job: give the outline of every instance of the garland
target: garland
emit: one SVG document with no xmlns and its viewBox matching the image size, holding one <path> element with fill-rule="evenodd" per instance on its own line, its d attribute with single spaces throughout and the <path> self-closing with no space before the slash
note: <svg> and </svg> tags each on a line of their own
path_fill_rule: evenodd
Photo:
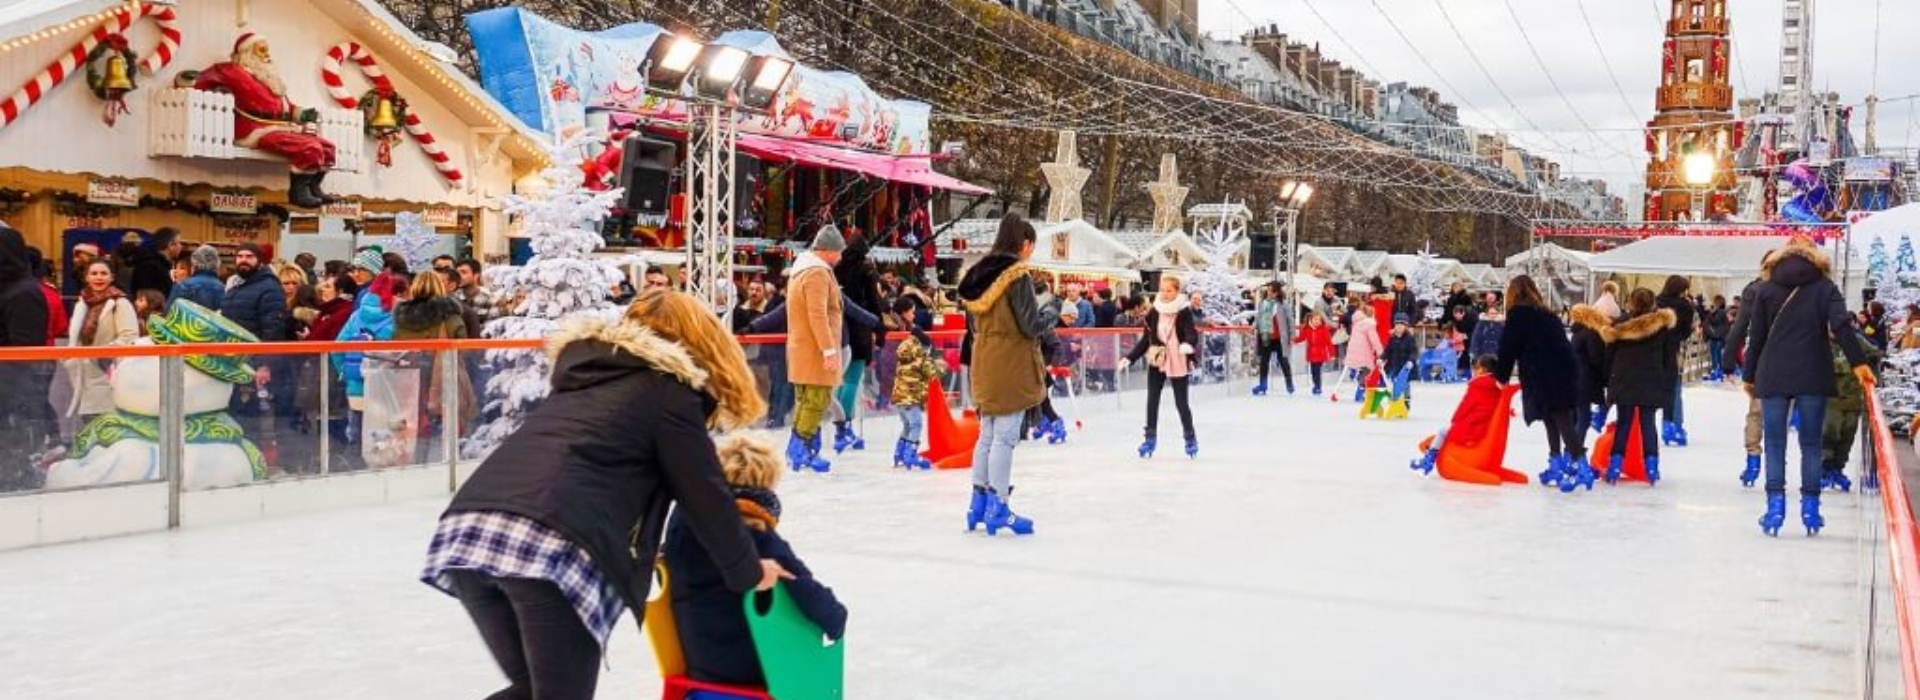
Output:
<svg viewBox="0 0 1920 700">
<path fill-rule="evenodd" d="M 123 34 L 112 34 L 94 48 L 85 59 L 87 85 L 96 98 L 106 102 L 102 120 L 111 128 L 116 125 L 118 116 L 130 113 L 124 96 L 138 88 L 137 72 L 129 70 L 138 60 Z M 126 81 L 126 87 L 108 87 L 107 82 L 109 76 L 101 72 L 101 64 L 111 64 L 112 58 L 101 60 L 111 52 L 121 60 L 122 76 Z"/>
<path fill-rule="evenodd" d="M 139 63 L 139 70 L 150 75 L 156 73 L 171 62 L 179 46 L 182 35 L 175 23 L 176 15 L 174 7 L 153 2 L 135 1 L 94 28 L 91 33 L 32 78 L 4 102 L 0 102 L 0 130 L 17 121 L 28 109 L 37 104 L 56 87 L 76 73 L 79 66 L 101 43 L 126 31 L 138 19 L 150 17 L 160 26 L 161 38 L 152 52 Z"/>
<path fill-rule="evenodd" d="M 384 91 L 379 87 L 374 87 L 365 92 L 358 100 L 357 109 L 362 113 L 365 133 L 377 140 L 376 162 L 383 167 L 391 167 L 391 146 L 398 141 L 400 129 L 394 126 L 379 126 L 374 123 L 375 115 L 382 100 L 389 101 L 396 124 L 404 124 L 410 115 L 407 100 L 390 91 Z"/>
</svg>

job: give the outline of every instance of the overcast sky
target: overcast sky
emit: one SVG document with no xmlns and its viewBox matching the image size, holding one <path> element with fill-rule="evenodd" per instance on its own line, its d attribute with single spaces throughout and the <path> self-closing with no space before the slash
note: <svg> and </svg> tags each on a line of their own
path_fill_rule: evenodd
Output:
<svg viewBox="0 0 1920 700">
<path fill-rule="evenodd" d="M 1526 148 L 1547 154 L 1581 177 L 1600 177 L 1637 195 L 1645 161 L 1643 136 L 1635 130 L 1652 117 L 1668 0 L 1200 0 L 1202 29 L 1219 38 L 1237 37 L 1255 25 L 1275 24 L 1294 40 L 1320 44 L 1321 51 L 1386 83 L 1402 81 L 1433 87 L 1460 108 L 1463 121 L 1475 127 L 1506 129 Z M 1844 103 L 1857 103 L 1874 90 L 1875 26 L 1879 27 L 1878 94 L 1885 100 L 1920 92 L 1920 11 L 1914 0 L 1813 0 L 1815 9 L 1814 85 L 1840 93 Z M 1736 99 L 1773 90 L 1778 82 L 1781 0 L 1729 0 L 1733 26 Z M 1920 147 L 1919 99 L 1881 105 L 1879 145 Z M 1492 75 L 1489 81 L 1445 21 L 1442 4 Z M 1544 73 L 1527 48 L 1510 6 L 1547 65 Z M 1616 89 L 1594 43 L 1596 35 L 1621 89 Z M 1855 110 L 1855 137 L 1863 136 L 1864 110 Z M 1412 42 L 1404 41 L 1383 18 L 1383 9 Z M 1592 21 L 1591 30 L 1580 14 L 1582 4 Z M 1555 82 L 1578 114 L 1555 91 Z"/>
</svg>

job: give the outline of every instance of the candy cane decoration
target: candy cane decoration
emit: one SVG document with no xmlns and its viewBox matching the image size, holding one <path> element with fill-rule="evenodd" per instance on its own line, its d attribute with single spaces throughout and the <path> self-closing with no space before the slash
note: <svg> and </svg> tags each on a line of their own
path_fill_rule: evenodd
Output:
<svg viewBox="0 0 1920 700">
<path fill-rule="evenodd" d="M 341 75 L 343 61 L 350 59 L 359 67 L 361 73 L 381 96 L 391 97 L 397 94 L 391 81 L 378 66 L 370 52 L 355 42 L 344 42 L 330 49 L 321 63 L 322 80 L 331 98 L 344 109 L 359 109 L 359 98 L 348 92 Z M 408 110 L 402 126 L 433 163 L 437 171 L 449 182 L 459 182 L 463 175 L 453 164 L 450 157 L 437 143 L 435 138 L 425 127 L 415 112 Z"/>
<path fill-rule="evenodd" d="M 0 104 L 0 128 L 4 128 L 17 120 L 55 88 L 81 69 L 94 48 L 112 35 L 126 32 L 138 19 L 150 17 L 157 23 L 161 33 L 159 44 L 140 62 L 140 70 L 151 76 L 169 64 L 178 50 L 182 35 L 176 25 L 175 8 L 148 2 L 136 2 L 115 13 L 6 100 Z"/>
</svg>

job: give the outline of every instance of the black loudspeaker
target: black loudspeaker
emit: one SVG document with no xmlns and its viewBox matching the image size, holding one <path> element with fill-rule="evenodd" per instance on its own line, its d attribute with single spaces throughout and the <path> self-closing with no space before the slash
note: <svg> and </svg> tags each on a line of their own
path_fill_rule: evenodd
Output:
<svg viewBox="0 0 1920 700">
<path fill-rule="evenodd" d="M 1276 236 L 1260 235 L 1253 235 L 1249 237 L 1251 244 L 1249 262 L 1249 270 L 1277 271 L 1276 263 L 1277 253 L 1277 240 Z"/>
<path fill-rule="evenodd" d="M 639 135 L 631 135 L 624 142 L 619 184 L 625 191 L 620 207 L 634 214 L 664 217 L 669 213 L 669 198 L 672 193 L 674 173 L 678 159 L 676 143 Z"/>
<path fill-rule="evenodd" d="M 764 210 L 759 194 L 765 188 L 766 170 L 761 160 L 742 154 L 736 154 L 734 189 L 734 217 L 736 229 L 743 232 L 755 232 L 760 231 L 764 216 Z"/>
</svg>

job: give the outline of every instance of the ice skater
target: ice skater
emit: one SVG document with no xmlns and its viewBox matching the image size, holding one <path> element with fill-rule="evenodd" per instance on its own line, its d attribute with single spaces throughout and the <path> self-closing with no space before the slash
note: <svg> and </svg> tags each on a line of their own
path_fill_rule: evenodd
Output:
<svg viewBox="0 0 1920 700">
<path fill-rule="evenodd" d="M 1677 358 L 1668 352 L 1672 335 L 1678 333 L 1676 316 L 1671 309 L 1660 308 L 1652 291 L 1642 288 L 1630 293 L 1627 300 L 1627 319 L 1601 332 L 1603 340 L 1607 343 L 1608 395 L 1617 420 L 1605 479 L 1609 484 L 1619 481 L 1632 434 L 1637 424 L 1644 456 L 1647 481 L 1652 485 L 1660 479 L 1660 436 L 1655 431 L 1655 413 L 1672 404 L 1675 385 L 1669 381 L 1677 369 L 1669 365 Z"/>
<path fill-rule="evenodd" d="M 1520 379 L 1524 421 L 1529 424 L 1541 422 L 1547 435 L 1549 450 L 1548 466 L 1540 475 L 1541 484 L 1559 484 L 1564 477 L 1591 488 L 1594 472 L 1587 462 L 1582 433 L 1573 425 L 1576 396 L 1575 376 L 1577 365 L 1567 331 L 1557 315 L 1549 309 L 1538 288 L 1529 275 L 1518 275 L 1509 282 L 1505 296 L 1505 319 L 1498 343 L 1496 379 L 1504 384 L 1510 381 L 1517 366 Z"/>
<path fill-rule="evenodd" d="M 1147 364 L 1148 386 L 1144 440 L 1139 449 L 1140 457 L 1150 457 L 1156 449 L 1160 399 L 1163 389 L 1170 384 L 1182 426 L 1186 452 L 1189 457 L 1197 456 L 1198 446 L 1188 397 L 1189 379 L 1195 363 L 1194 352 L 1199 339 L 1193 311 L 1181 293 L 1180 279 L 1163 275 L 1160 280 L 1160 290 L 1147 315 L 1145 332 L 1127 355 L 1125 363 L 1129 365 L 1144 358 Z"/>
<path fill-rule="evenodd" d="M 1274 362 L 1278 363 L 1286 391 L 1291 396 L 1295 391 L 1290 355 L 1295 335 L 1295 317 L 1297 310 L 1287 296 L 1285 286 L 1278 282 L 1270 282 L 1265 289 L 1265 295 L 1258 305 L 1254 323 L 1257 347 L 1256 352 L 1259 380 L 1252 393 L 1258 397 L 1268 393 L 1269 366 Z"/>
<path fill-rule="evenodd" d="M 789 318 L 786 348 L 789 381 L 794 387 L 796 410 L 786 456 L 794 470 L 828 471 L 832 464 L 821 456 L 820 427 L 833 399 L 832 393 L 842 380 L 843 297 L 832 270 L 847 244 L 836 227 L 828 224 L 819 230 L 808 252 L 798 255 L 789 271 L 787 314 Z"/>
<path fill-rule="evenodd" d="M 1020 440 L 1026 411 L 1044 400 L 1046 369 L 1038 342 L 1052 321 L 1041 313 L 1026 260 L 1032 256 L 1037 235 L 1032 225 L 1019 215 L 1010 213 L 1003 218 L 989 253 L 966 272 L 957 291 L 968 313 L 968 344 L 972 374 L 970 387 L 981 425 L 972 464 L 973 491 L 967 515 L 968 531 L 984 524 L 991 535 L 1004 528 L 1021 535 L 1033 533 L 1033 520 L 1013 513 L 1009 505 L 1013 451 Z"/>
<path fill-rule="evenodd" d="M 1364 401 L 1369 372 L 1376 370 L 1384 351 L 1384 342 L 1379 332 L 1372 307 L 1358 305 L 1353 308 L 1353 319 L 1345 359 L 1347 378 L 1356 382 L 1355 402 Z"/>
<path fill-rule="evenodd" d="M 569 320 L 548 342 L 556 348 L 551 393 L 479 467 L 455 495 L 433 534 L 420 580 L 460 600 L 510 685 L 492 697 L 591 700 L 610 634 L 625 609 L 643 611 L 669 506 L 698 537 L 716 578 L 735 598 L 749 590 L 766 590 L 795 575 L 757 549 L 726 482 L 710 431 L 749 427 L 766 409 L 740 346 L 700 299 L 664 289 L 650 289 L 617 322 L 585 317 Z"/>
<path fill-rule="evenodd" d="M 1306 344 L 1306 356 L 1313 386 L 1312 394 L 1319 397 L 1322 393 L 1322 368 L 1335 357 L 1335 348 L 1332 338 L 1332 330 L 1320 311 L 1309 311 L 1306 324 L 1301 327 L 1292 342 Z"/>
<path fill-rule="evenodd" d="M 1844 492 L 1850 491 L 1852 484 L 1844 472 L 1854 447 L 1855 436 L 1859 433 L 1865 410 L 1864 390 L 1854 379 L 1837 340 L 1830 341 L 1830 350 L 1834 353 L 1833 372 L 1837 395 L 1829 404 L 1822 430 L 1823 458 L 1822 488 L 1827 489 L 1838 489 Z M 1860 345 L 1867 354 L 1868 367 L 1878 366 L 1883 356 L 1876 346 L 1860 337 Z M 1863 488 L 1871 490 L 1878 487 L 1871 471 L 1874 465 L 1862 463 L 1862 471 L 1868 475 L 1863 481 Z"/>
<path fill-rule="evenodd" d="M 940 362 L 931 356 L 932 341 L 925 331 L 916 326 L 908 325 L 909 337 L 899 343 L 896 353 L 896 363 L 890 397 L 902 426 L 893 461 L 895 467 L 930 469 L 931 463 L 918 453 L 925 423 L 925 407 L 931 386 L 941 374 Z M 896 309 L 913 306 L 912 300 L 903 298 L 896 302 Z"/>
<path fill-rule="evenodd" d="M 1796 236 L 1767 260 L 1748 323 L 1743 377 L 1748 393 L 1761 401 L 1764 440 L 1767 506 L 1758 523 L 1766 534 L 1777 535 L 1785 520 L 1786 453 L 1789 413 L 1797 409 L 1803 428 L 1797 432 L 1801 461 L 1801 508 L 1803 524 L 1811 537 L 1825 525 L 1819 510 L 1821 490 L 1821 431 L 1811 427 L 1823 425 L 1828 402 L 1837 392 L 1832 367 L 1834 360 L 1829 339 L 1835 339 L 1862 389 L 1870 390 L 1876 382 L 1857 334 L 1853 332 L 1842 291 L 1828 277 L 1832 269 L 1826 256 L 1806 236 Z"/>
</svg>

